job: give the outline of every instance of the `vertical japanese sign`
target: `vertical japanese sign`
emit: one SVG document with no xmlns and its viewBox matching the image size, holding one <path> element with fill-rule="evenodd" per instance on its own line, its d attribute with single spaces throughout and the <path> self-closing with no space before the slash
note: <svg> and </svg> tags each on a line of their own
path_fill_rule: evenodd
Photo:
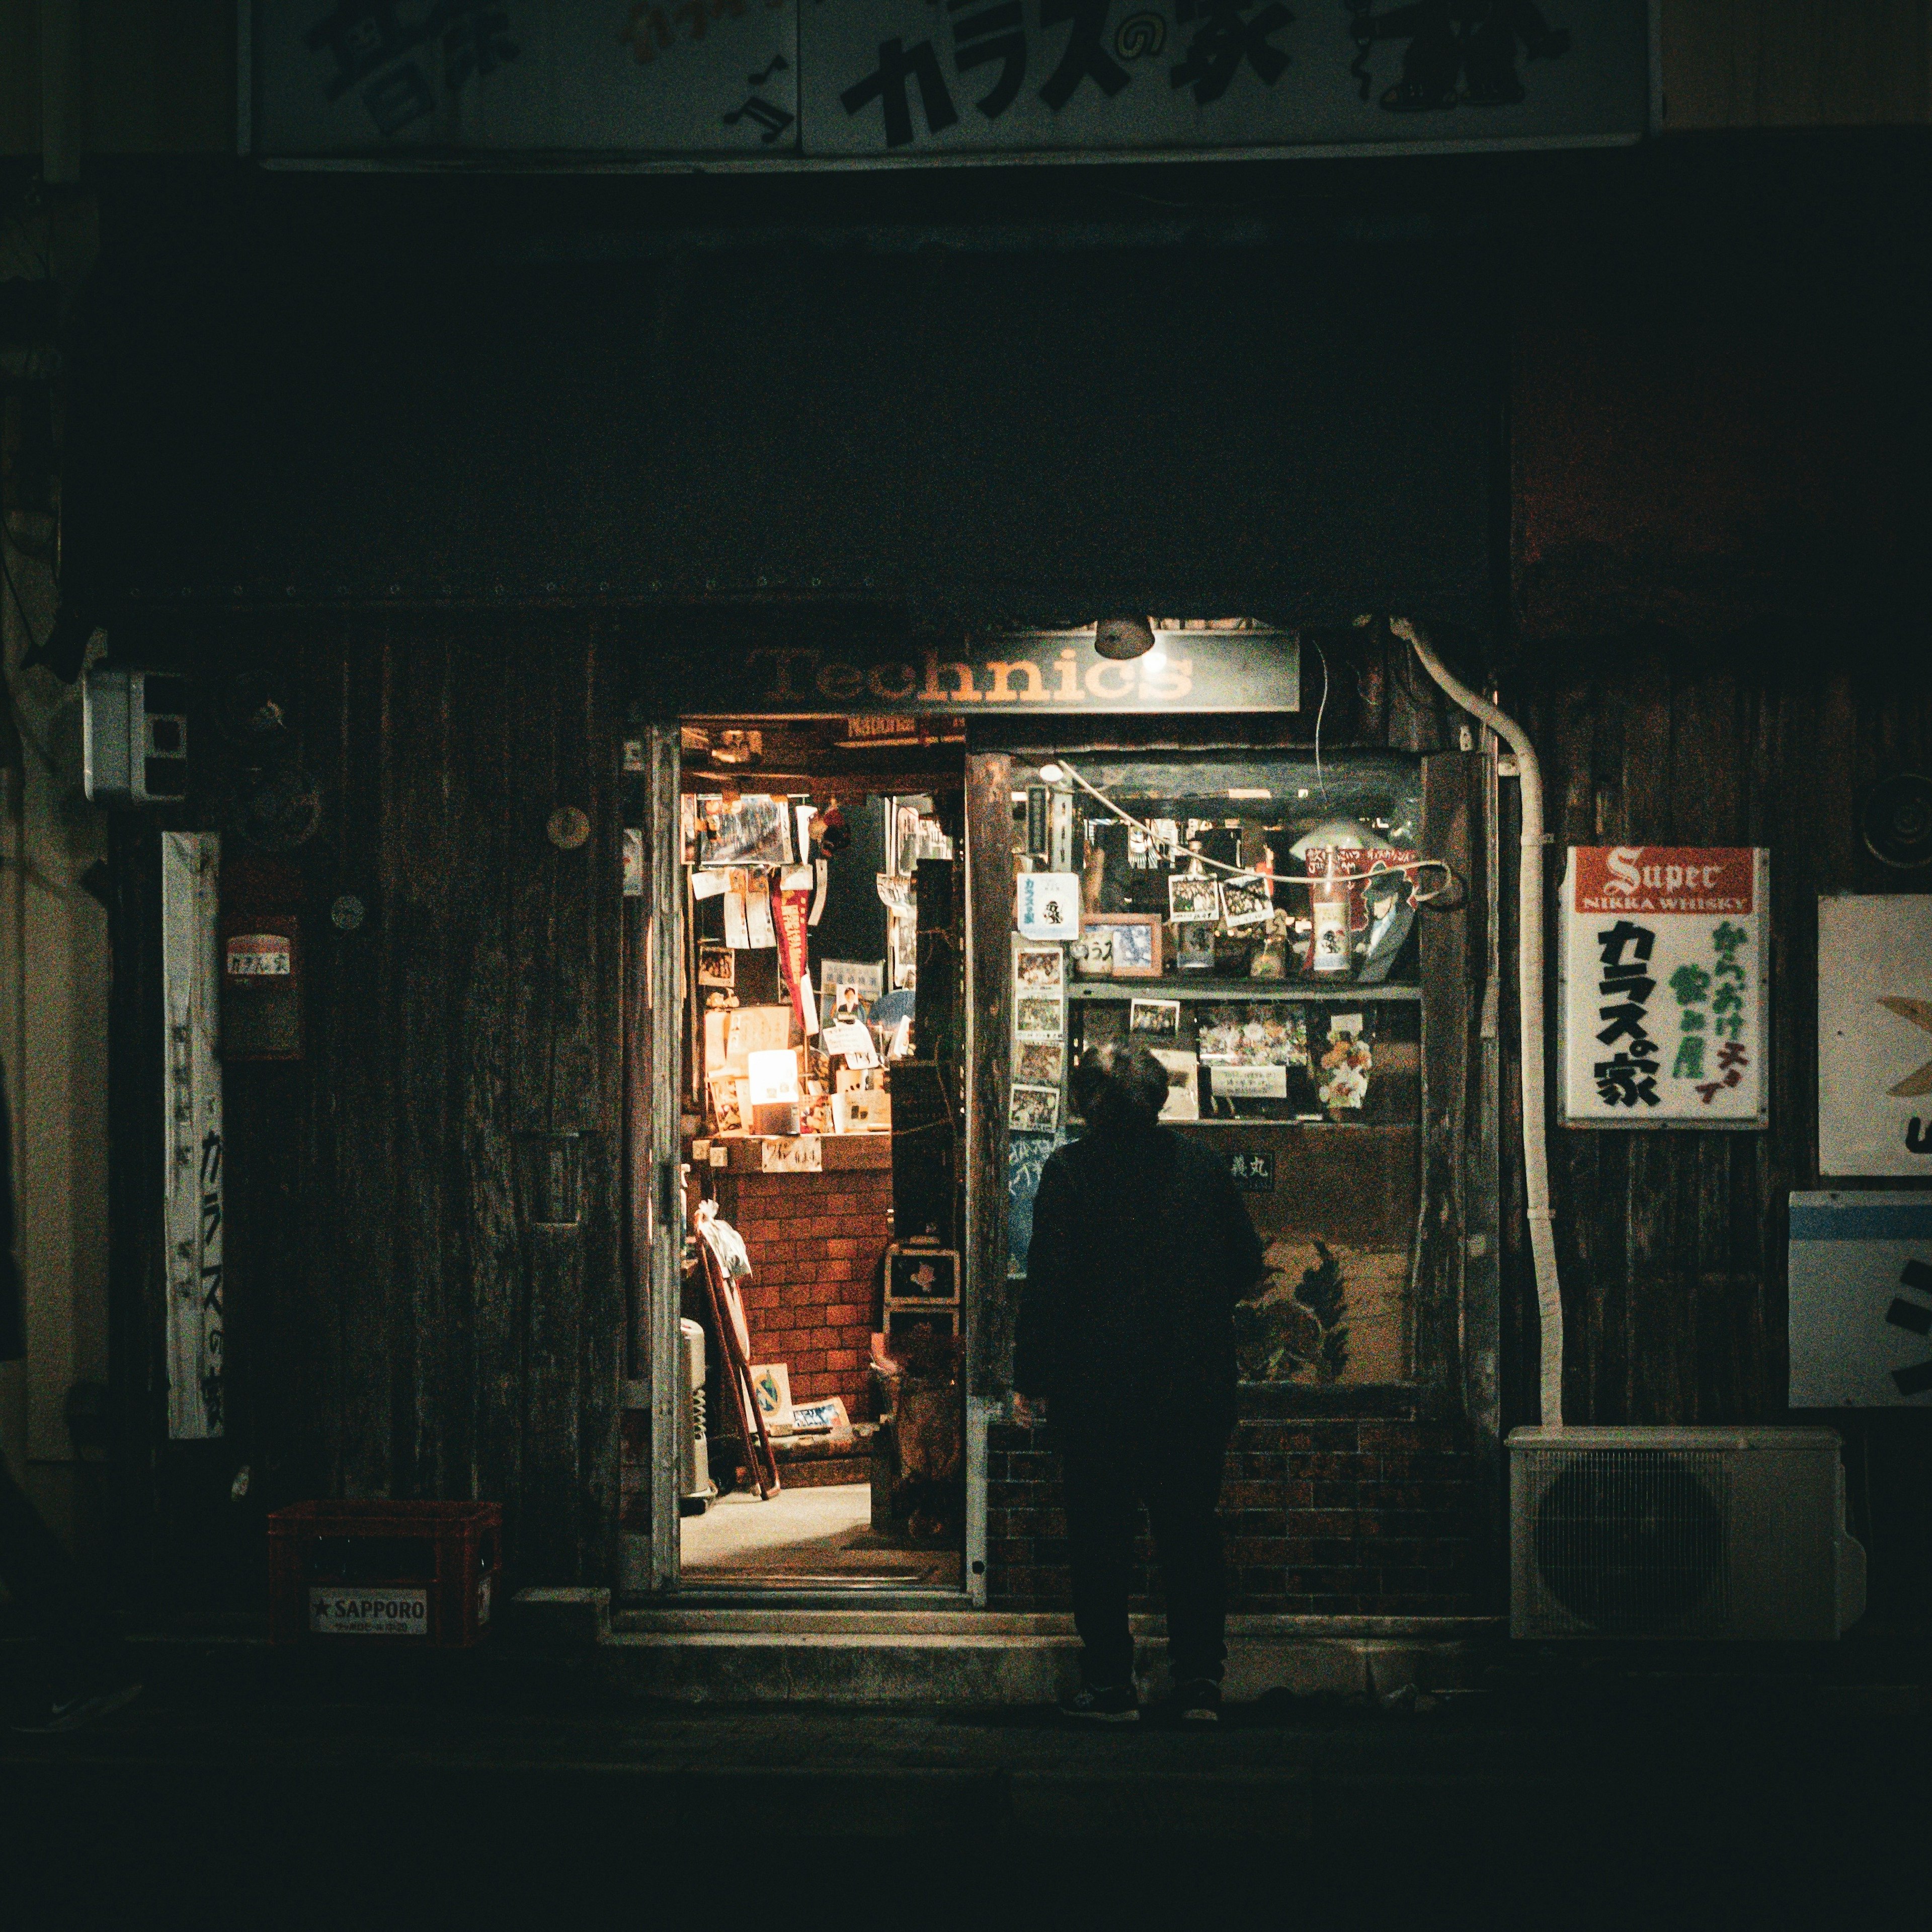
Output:
<svg viewBox="0 0 1932 1932">
<path fill-rule="evenodd" d="M 166 1340 L 170 1438 L 198 1440 L 222 1435 L 224 1429 L 224 1150 L 221 1074 L 217 1057 L 219 988 L 218 875 L 220 842 L 215 835 L 164 832 L 162 840 L 162 962 L 165 1048 L 164 1220 L 166 1268 Z"/>
<path fill-rule="evenodd" d="M 1824 1174 L 1932 1176 L 1932 893 L 1826 896 L 1819 902 L 1819 1169 Z"/>
<path fill-rule="evenodd" d="M 1571 1126 L 1756 1127 L 1766 1122 L 1768 854 L 1753 848 L 1571 848 L 1562 896 L 1560 1097 L 1564 1118 Z"/>
</svg>

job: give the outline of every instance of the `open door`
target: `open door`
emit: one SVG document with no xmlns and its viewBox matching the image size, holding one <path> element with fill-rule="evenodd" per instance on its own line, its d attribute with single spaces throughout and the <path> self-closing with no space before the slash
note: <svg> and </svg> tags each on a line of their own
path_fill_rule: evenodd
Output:
<svg viewBox="0 0 1932 1932">
<path fill-rule="evenodd" d="M 678 729 L 675 724 L 652 724 L 626 734 L 624 744 L 626 791 L 626 1098 L 631 1267 L 628 1386 L 644 1397 L 648 1474 L 635 1486 L 648 1496 L 648 1526 L 627 1527 L 622 1571 L 628 1590 L 662 1591 L 676 1584 L 678 1574 L 680 1289 L 683 1232 L 679 1149 L 680 901 Z"/>
</svg>

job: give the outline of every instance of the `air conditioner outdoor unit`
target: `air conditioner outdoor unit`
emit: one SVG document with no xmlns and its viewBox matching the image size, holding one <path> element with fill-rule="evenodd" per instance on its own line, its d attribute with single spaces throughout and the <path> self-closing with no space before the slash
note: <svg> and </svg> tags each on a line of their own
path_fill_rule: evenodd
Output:
<svg viewBox="0 0 1932 1932">
<path fill-rule="evenodd" d="M 681 1362 L 677 1384 L 677 1423 L 680 1448 L 680 1502 L 681 1514 L 702 1514 L 718 1492 L 709 1475 L 706 1408 L 706 1375 L 705 1334 L 700 1323 L 684 1318 L 680 1322 Z"/>
<path fill-rule="evenodd" d="M 1518 1429 L 1509 1436 L 1512 1636 L 1519 1638 L 1834 1640 L 1864 1613 L 1866 1552 L 1847 1532 L 1839 1437 L 1825 1428 L 1610 1428 Z"/>
</svg>

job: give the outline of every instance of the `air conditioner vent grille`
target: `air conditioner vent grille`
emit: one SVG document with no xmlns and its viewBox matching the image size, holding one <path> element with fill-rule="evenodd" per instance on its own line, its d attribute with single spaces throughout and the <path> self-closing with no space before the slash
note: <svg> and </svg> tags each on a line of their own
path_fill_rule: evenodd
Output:
<svg viewBox="0 0 1932 1932">
<path fill-rule="evenodd" d="M 1688 1636 L 1721 1632 L 1728 1621 L 1729 1488 L 1725 1456 L 1718 1453 L 1618 1448 L 1540 1455 L 1538 1494 L 1534 1506 L 1532 1550 L 1538 1594 L 1544 1597 L 1544 1617 L 1606 1636 L 1671 1632 Z"/>
</svg>

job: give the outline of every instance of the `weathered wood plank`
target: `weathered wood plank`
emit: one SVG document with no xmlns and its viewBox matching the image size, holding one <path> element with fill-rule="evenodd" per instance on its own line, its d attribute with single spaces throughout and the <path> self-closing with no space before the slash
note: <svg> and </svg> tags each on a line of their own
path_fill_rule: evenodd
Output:
<svg viewBox="0 0 1932 1932">
<path fill-rule="evenodd" d="M 968 755 L 965 794 L 966 887 L 969 903 L 967 968 L 969 1028 L 966 1165 L 969 1203 L 968 1304 L 969 1363 L 975 1393 L 988 1396 L 1004 1388 L 1010 1372 L 1016 1297 L 1008 1282 L 1006 1210 L 1012 996 L 1010 938 L 1014 916 L 1010 756 L 1000 752 L 971 752 Z"/>
</svg>

